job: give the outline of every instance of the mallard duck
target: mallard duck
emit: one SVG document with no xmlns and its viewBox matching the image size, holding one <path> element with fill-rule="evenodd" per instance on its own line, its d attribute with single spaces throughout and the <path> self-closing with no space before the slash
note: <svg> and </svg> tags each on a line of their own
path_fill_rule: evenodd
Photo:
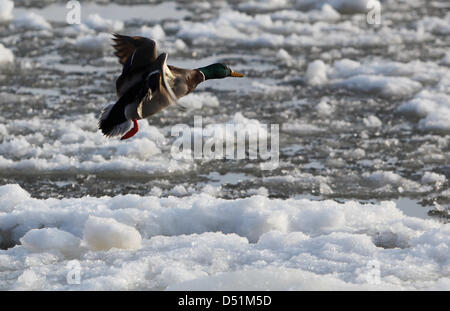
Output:
<svg viewBox="0 0 450 311">
<path fill-rule="evenodd" d="M 117 34 L 113 34 L 115 54 L 123 66 L 122 72 L 116 81 L 116 91 L 119 98 L 116 103 L 108 106 L 101 113 L 98 124 L 99 128 L 105 136 L 110 137 L 121 136 L 122 140 L 134 136 L 138 131 L 138 120 L 150 117 L 170 105 L 177 104 L 177 100 L 193 91 L 201 82 L 211 79 L 219 79 L 229 77 L 243 77 L 243 74 L 234 71 L 222 63 L 215 63 L 208 66 L 195 69 L 184 69 L 171 66 L 166 63 L 168 55 L 164 52 L 157 57 L 157 50 L 155 41 L 150 39 L 138 36 L 133 37 Z"/>
</svg>

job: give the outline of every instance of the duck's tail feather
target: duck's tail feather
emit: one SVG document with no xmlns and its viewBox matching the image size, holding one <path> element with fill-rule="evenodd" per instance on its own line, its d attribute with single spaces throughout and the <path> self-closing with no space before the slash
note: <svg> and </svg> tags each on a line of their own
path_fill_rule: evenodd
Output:
<svg viewBox="0 0 450 311">
<path fill-rule="evenodd" d="M 121 98 L 119 101 L 106 107 L 101 113 L 98 123 L 99 128 L 105 136 L 110 137 L 121 136 L 127 133 L 131 128 L 133 124 L 132 121 L 127 119 L 125 115 L 125 109 L 124 105 L 121 105 Z"/>
</svg>

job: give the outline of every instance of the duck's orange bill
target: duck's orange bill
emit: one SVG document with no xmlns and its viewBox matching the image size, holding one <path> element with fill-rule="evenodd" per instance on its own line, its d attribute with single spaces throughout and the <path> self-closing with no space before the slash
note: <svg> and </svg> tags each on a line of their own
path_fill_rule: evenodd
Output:
<svg viewBox="0 0 450 311">
<path fill-rule="evenodd" d="M 241 73 L 237 73 L 239 72 L 232 71 L 231 74 L 232 77 L 243 77 L 245 76 Z"/>
<path fill-rule="evenodd" d="M 137 120 L 133 120 L 134 126 L 131 130 L 126 133 L 121 139 L 122 140 L 124 140 L 132 137 L 137 133 L 139 129 L 138 125 Z"/>
</svg>

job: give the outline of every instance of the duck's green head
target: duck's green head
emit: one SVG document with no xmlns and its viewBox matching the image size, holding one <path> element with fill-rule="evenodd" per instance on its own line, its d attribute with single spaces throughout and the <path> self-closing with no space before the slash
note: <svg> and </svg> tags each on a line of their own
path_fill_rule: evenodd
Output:
<svg viewBox="0 0 450 311">
<path fill-rule="evenodd" d="M 205 67 L 199 68 L 197 69 L 200 71 L 204 74 L 205 78 L 205 80 L 212 79 L 219 79 L 229 77 L 243 77 L 244 75 L 240 73 L 236 72 L 232 70 L 227 66 L 221 63 L 215 63 Z"/>
</svg>

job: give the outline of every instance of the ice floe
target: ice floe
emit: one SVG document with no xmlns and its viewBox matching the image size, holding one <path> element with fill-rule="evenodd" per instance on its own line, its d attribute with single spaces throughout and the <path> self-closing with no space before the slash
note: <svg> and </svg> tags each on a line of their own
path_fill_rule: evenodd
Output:
<svg viewBox="0 0 450 311">
<path fill-rule="evenodd" d="M 155 25 L 154 27 L 150 27 L 145 25 L 140 28 L 140 35 L 146 37 L 151 38 L 157 41 L 162 40 L 165 38 L 165 33 L 163 29 L 160 25 Z"/>
<path fill-rule="evenodd" d="M 84 22 L 87 26 L 98 31 L 105 32 L 118 32 L 124 29 L 124 24 L 122 21 L 118 21 L 109 19 L 107 19 L 98 14 L 90 14 L 86 19 Z"/>
<path fill-rule="evenodd" d="M 95 198 L 37 200 L 24 194 L 11 213 L 0 213 L 0 230 L 3 243 L 23 243 L 9 249 L 0 251 L 0 275 L 2 289 L 12 288 L 31 289 L 67 289 L 76 287 L 66 283 L 67 263 L 75 258 L 81 267 L 82 277 L 77 289 L 244 289 L 266 290 L 311 289 L 334 290 L 351 289 L 442 289 L 449 284 L 448 255 L 450 244 L 448 226 L 432 221 L 405 216 L 392 202 L 365 204 L 355 202 L 313 201 L 305 199 L 270 199 L 260 195 L 234 200 L 218 199 L 204 193 L 179 198 L 173 197 L 162 198 L 131 195 Z M 379 280 L 368 279 L 372 260 L 379 265 Z M 0 200 L 11 196 L 1 191 L 8 186 L 0 186 Z M 20 276 L 16 281 L 11 275 Z"/>
<path fill-rule="evenodd" d="M 321 60 L 316 60 L 308 64 L 305 79 L 307 83 L 314 86 L 325 85 L 330 85 L 336 87 L 340 87 L 355 91 L 359 91 L 378 94 L 382 96 L 409 97 L 421 90 L 423 86 L 422 83 L 433 83 L 445 81 L 447 73 L 445 69 L 436 65 L 435 63 L 424 63 L 419 61 L 415 61 L 408 63 L 376 60 L 371 62 L 363 63 L 348 59 L 342 59 L 335 62 L 332 66 L 326 64 Z M 428 71 L 433 68 L 433 72 Z"/>
<path fill-rule="evenodd" d="M 14 18 L 13 24 L 17 27 L 22 29 L 37 30 L 48 30 L 52 29 L 52 27 L 50 23 L 42 16 L 33 12 L 29 12 L 29 13 L 15 19 Z"/>
<path fill-rule="evenodd" d="M 135 228 L 118 222 L 114 219 L 97 217 L 90 216 L 86 222 L 83 233 L 83 237 L 89 248 L 99 251 L 100 250 L 108 250 L 112 248 L 129 249 L 138 249 L 141 245 L 141 236 Z"/>
<path fill-rule="evenodd" d="M 75 42 L 73 43 L 78 50 L 85 52 L 102 52 L 106 50 L 111 49 L 111 34 L 102 32 L 95 35 L 83 35 L 77 38 Z"/>
<path fill-rule="evenodd" d="M 313 0 L 297 0 L 296 3 L 298 8 L 303 9 L 319 8 L 320 7 L 327 4 L 331 6 L 340 12 L 345 13 L 364 13 L 368 11 L 368 5 L 370 1 L 368 0 L 321 0 L 317 1 Z"/>
<path fill-rule="evenodd" d="M 43 228 L 41 229 L 33 229 L 27 232 L 20 240 L 21 244 L 28 250 L 35 253 L 52 252 L 58 252 L 67 257 L 74 257 L 78 256 L 81 249 L 80 247 L 81 239 L 65 231 L 54 228 Z"/>
<path fill-rule="evenodd" d="M 265 0 L 202 2 L 178 1 L 154 5 L 132 0 L 117 4 L 84 4 L 82 25 L 68 25 L 65 20 L 66 7 L 57 3 L 39 8 L 21 7 L 22 3 L 0 0 L 0 63 L 12 65 L 0 72 L 0 180 L 0 289 L 162 290 L 225 289 L 259 290 L 450 289 L 448 207 L 450 198 L 448 166 L 449 129 L 450 58 L 446 44 L 449 16 L 442 1 L 382 1 L 382 24 L 366 24 L 367 0 Z M 140 131 L 130 141 L 106 140 L 97 129 L 97 115 L 102 107 L 115 101 L 114 80 L 122 70 L 110 47 L 112 30 L 157 39 L 159 52 L 169 52 L 169 64 L 191 69 L 219 61 L 246 75 L 245 79 L 225 79 L 205 82 L 193 93 L 179 100 L 189 110 L 182 112 L 171 106 L 148 120 L 139 120 Z M 171 147 L 178 138 L 171 135 L 172 126 L 182 124 L 191 132 L 188 138 L 210 143 L 214 129 L 235 147 L 234 133 L 225 133 L 226 125 L 251 134 L 244 142 L 256 142 L 257 133 L 269 137 L 266 124 L 280 124 L 280 165 L 275 171 L 263 172 L 253 158 L 240 161 L 201 159 L 193 160 L 190 148 L 188 160 L 172 158 Z M 80 284 L 68 284 L 67 275 L 74 265 L 81 273 Z M 202 115 L 202 131 L 191 124 Z M 443 216 L 436 222 L 429 211 Z M 157 13 L 149 21 L 148 8 Z"/>
<path fill-rule="evenodd" d="M 0 23 L 3 23 L 8 22 L 13 19 L 13 14 L 14 2 L 10 0 L 0 0 Z"/>
<path fill-rule="evenodd" d="M 5 66 L 3 65 L 11 64 L 14 60 L 14 55 L 12 51 L 4 46 L 4 45 L 0 43 L 0 66 Z"/>
<path fill-rule="evenodd" d="M 418 94 L 412 99 L 399 106 L 398 110 L 403 113 L 408 114 L 413 114 L 422 118 L 418 124 L 419 128 L 425 130 L 439 130 L 447 132 L 450 132 L 450 95 L 443 93 L 435 92 L 431 90 L 424 90 Z"/>
</svg>

